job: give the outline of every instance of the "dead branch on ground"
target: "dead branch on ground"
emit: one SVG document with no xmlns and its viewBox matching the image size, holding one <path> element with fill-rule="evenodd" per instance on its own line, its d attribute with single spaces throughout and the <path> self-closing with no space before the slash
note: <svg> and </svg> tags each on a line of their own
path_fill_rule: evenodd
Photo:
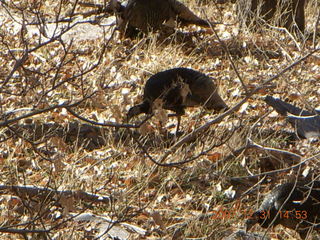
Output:
<svg viewBox="0 0 320 240">
<path fill-rule="evenodd" d="M 161 156 L 157 162 L 163 162 L 169 155 L 173 153 L 181 146 L 185 143 L 188 142 L 198 136 L 202 134 L 214 124 L 216 124 L 220 122 L 226 117 L 237 111 L 241 106 L 245 103 L 255 94 L 261 89 L 263 89 L 266 84 L 268 84 L 281 76 L 286 72 L 290 70 L 300 63 L 305 60 L 320 49 L 319 48 L 312 51 L 296 61 L 272 77 L 266 80 L 250 92 L 249 93 L 246 97 L 234 106 L 225 112 L 221 114 L 212 120 L 201 126 L 196 129 L 192 132 L 182 138 L 169 149 Z"/>
<path fill-rule="evenodd" d="M 51 198 L 58 199 L 62 197 L 66 198 L 73 197 L 78 200 L 96 203 L 105 203 L 109 204 L 115 200 L 112 196 L 109 197 L 101 195 L 88 193 L 83 191 L 65 190 L 57 190 L 50 188 L 38 187 L 30 186 L 26 186 L 12 185 L 14 186 L 6 185 L 0 185 L 0 191 L 4 192 L 8 192 L 8 191 L 18 195 L 20 198 L 24 198 L 28 199 L 36 196 L 38 198 L 42 199 L 46 199 Z"/>
</svg>

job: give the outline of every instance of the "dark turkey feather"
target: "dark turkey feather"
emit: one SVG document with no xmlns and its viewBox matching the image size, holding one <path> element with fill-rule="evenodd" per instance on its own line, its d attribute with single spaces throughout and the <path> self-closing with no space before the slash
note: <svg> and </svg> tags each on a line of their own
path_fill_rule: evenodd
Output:
<svg viewBox="0 0 320 240">
<path fill-rule="evenodd" d="M 320 137 L 320 111 L 315 111 L 314 113 L 304 110 L 293 105 L 285 102 L 280 99 L 275 98 L 271 96 L 267 96 L 265 99 L 265 102 L 276 110 L 280 115 L 286 116 L 291 125 L 295 128 L 297 133 L 299 137 L 303 138 Z"/>
<path fill-rule="evenodd" d="M 135 35 L 139 31 L 146 33 L 151 31 L 162 30 L 169 31 L 173 32 L 174 26 L 171 24 L 177 21 L 177 22 L 183 24 L 193 24 L 201 26 L 210 27 L 209 23 L 194 14 L 190 9 L 180 2 L 176 0 L 129 0 L 127 5 L 120 7 L 116 0 L 111 0 L 110 5 L 115 6 L 114 9 L 118 17 L 118 27 L 121 33 L 126 36 L 130 37 Z"/>
<path fill-rule="evenodd" d="M 156 74 L 150 77 L 146 82 L 144 90 L 143 103 L 135 106 L 130 109 L 127 116 L 129 119 L 136 115 L 143 113 L 147 114 L 152 113 L 152 104 L 157 99 L 161 99 L 163 103 L 163 108 L 165 109 L 174 111 L 179 116 L 184 114 L 184 109 L 187 107 L 204 106 L 206 109 L 218 111 L 229 108 L 219 95 L 217 91 L 217 87 L 212 78 L 211 78 L 200 72 L 186 68 L 174 68 Z"/>
<path fill-rule="evenodd" d="M 280 224 L 286 227 L 297 231 L 300 235 L 302 239 L 305 239 L 309 231 L 312 231 L 312 227 L 317 230 L 320 229 L 320 181 L 312 181 L 310 182 L 289 182 L 275 187 L 264 199 L 259 209 L 253 214 L 251 218 L 246 221 L 246 225 L 248 230 L 257 223 L 262 227 L 266 228 Z"/>
</svg>

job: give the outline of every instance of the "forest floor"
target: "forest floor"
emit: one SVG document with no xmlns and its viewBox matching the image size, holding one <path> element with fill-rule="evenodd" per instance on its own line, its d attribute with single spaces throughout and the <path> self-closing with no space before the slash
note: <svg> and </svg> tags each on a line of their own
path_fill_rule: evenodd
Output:
<svg viewBox="0 0 320 240">
<path fill-rule="evenodd" d="M 303 40 L 297 40 L 281 28 L 263 27 L 258 33 L 239 27 L 234 4 L 199 3 L 195 0 L 184 1 L 196 14 L 206 19 L 223 23 L 194 35 L 191 42 L 181 43 L 174 37 L 168 42 L 159 42 L 155 34 L 133 40 L 119 39 L 119 33 L 109 26 L 114 17 L 97 19 L 98 14 L 83 14 L 96 10 L 71 1 L 25 1 L 0 1 L 0 152 L 0 239 L 107 239 L 111 236 L 123 239 L 227 239 L 231 234 L 244 229 L 245 221 L 258 207 L 264 195 L 279 183 L 300 178 L 316 178 L 319 174 L 320 159 L 319 154 L 320 142 L 313 139 L 300 139 L 286 119 L 274 111 L 264 100 L 268 94 L 306 110 L 320 109 L 320 54 L 319 50 L 298 63 L 298 60 L 320 47 L 320 37 L 314 35 L 318 15 L 317 0 L 309 0 L 306 9 L 306 32 Z M 221 96 L 232 110 L 228 113 L 216 113 L 205 111 L 202 107 L 188 108 L 181 122 L 179 139 L 174 136 L 177 120 L 163 115 L 161 111 L 141 125 L 146 116 L 142 114 L 126 123 L 126 114 L 130 107 L 141 102 L 144 84 L 152 74 L 175 67 L 193 68 L 215 79 Z M 271 239 L 298 239 L 298 234 L 281 226 L 267 231 L 255 225 L 245 239 L 262 239 L 264 234 Z M 183 33 L 201 31 L 200 27 L 191 26 L 180 29 Z M 204 124 L 211 125 L 204 131 L 198 131 Z M 188 138 L 193 132 L 198 132 L 197 136 Z M 257 90 L 248 97 L 248 91 Z M 314 239 L 320 236 L 312 232 Z M 69 18 L 71 12 L 75 17 Z"/>
</svg>

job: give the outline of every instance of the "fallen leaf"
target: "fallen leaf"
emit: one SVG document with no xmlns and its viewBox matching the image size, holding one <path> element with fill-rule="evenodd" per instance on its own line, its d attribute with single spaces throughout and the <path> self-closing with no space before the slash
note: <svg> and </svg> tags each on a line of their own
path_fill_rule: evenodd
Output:
<svg viewBox="0 0 320 240">
<path fill-rule="evenodd" d="M 207 155 L 207 159 L 213 162 L 216 162 L 217 161 L 221 158 L 222 154 L 218 152 L 215 152 Z"/>
<path fill-rule="evenodd" d="M 163 230 L 165 230 L 165 226 L 162 220 L 162 218 L 160 214 L 158 213 L 160 212 L 154 211 L 149 215 L 153 218 L 153 219 L 156 224 Z"/>
</svg>

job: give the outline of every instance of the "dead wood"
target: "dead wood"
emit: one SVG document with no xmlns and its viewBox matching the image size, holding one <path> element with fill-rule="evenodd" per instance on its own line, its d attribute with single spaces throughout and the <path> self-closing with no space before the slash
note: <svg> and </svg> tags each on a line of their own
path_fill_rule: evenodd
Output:
<svg viewBox="0 0 320 240">
<path fill-rule="evenodd" d="M 72 190 L 56 190 L 51 188 L 41 187 L 28 186 L 24 186 L 12 185 L 14 186 L 6 185 L 0 185 L 0 191 L 3 192 L 8 191 L 18 195 L 21 198 L 28 198 L 37 197 L 41 199 L 41 200 L 50 199 L 48 198 L 58 199 L 62 197 L 66 198 L 73 197 L 76 199 L 89 202 L 100 203 L 106 203 L 108 204 L 112 202 L 113 198 L 111 197 L 95 194 L 88 193 L 80 190 L 76 191 Z"/>
</svg>

